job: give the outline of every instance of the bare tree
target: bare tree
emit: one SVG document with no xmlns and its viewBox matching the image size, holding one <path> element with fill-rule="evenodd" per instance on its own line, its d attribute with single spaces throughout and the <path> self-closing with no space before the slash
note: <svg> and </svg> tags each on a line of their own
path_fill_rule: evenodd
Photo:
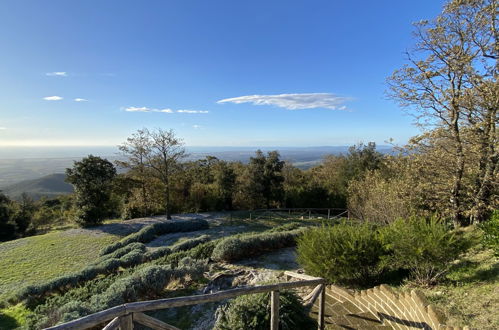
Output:
<svg viewBox="0 0 499 330">
<path fill-rule="evenodd" d="M 447 130 L 453 141 L 453 148 L 448 152 L 452 155 L 453 165 L 453 182 L 449 198 L 453 211 L 452 216 L 456 224 L 466 223 L 463 214 L 463 176 L 466 170 L 464 147 L 468 142 L 463 131 L 472 127 L 483 129 L 483 150 L 488 150 L 482 159 L 485 170 L 477 185 L 482 186 L 488 179 L 487 188 L 497 165 L 497 151 L 491 144 L 497 143 L 497 136 L 493 137 L 497 123 L 496 113 L 491 114 L 488 108 L 480 105 L 477 99 L 485 97 L 493 109 L 497 109 L 497 77 L 498 69 L 497 62 L 499 54 L 497 26 L 497 0 L 452 0 L 444 8 L 443 12 L 433 22 L 423 21 L 416 24 L 415 36 L 417 40 L 415 47 L 407 53 L 409 64 L 398 70 L 388 79 L 390 88 L 389 96 L 399 101 L 402 106 L 407 107 L 416 118 L 418 124 L 425 130 L 438 128 Z"/>
</svg>

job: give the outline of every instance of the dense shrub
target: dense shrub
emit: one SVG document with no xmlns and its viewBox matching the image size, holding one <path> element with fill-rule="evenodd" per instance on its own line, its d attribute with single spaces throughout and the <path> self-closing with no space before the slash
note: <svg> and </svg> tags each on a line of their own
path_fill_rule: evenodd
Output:
<svg viewBox="0 0 499 330">
<path fill-rule="evenodd" d="M 296 245 L 296 239 L 303 230 L 299 229 L 297 230 L 282 232 L 254 234 L 239 235 L 226 238 L 220 241 L 216 246 L 212 254 L 212 259 L 219 261 L 225 261 L 227 262 L 239 260 L 254 256 L 260 255 L 266 252 Z"/>
<path fill-rule="evenodd" d="M 255 294 L 240 296 L 232 300 L 228 305 L 220 307 L 217 311 L 217 319 L 214 330 L 230 330 L 235 329 L 256 330 L 270 329 L 270 293 L 264 293 L 262 294 Z M 317 323 L 309 316 L 300 299 L 297 295 L 289 291 L 284 291 L 280 293 L 279 305 L 279 321 L 280 329 L 317 329 Z"/>
<path fill-rule="evenodd" d="M 350 284 L 358 284 L 362 285 L 369 284 L 379 276 L 382 271 L 380 264 L 384 251 L 383 247 L 379 239 L 377 230 L 367 223 L 355 225 L 343 222 L 337 225 L 314 228 L 307 231 L 299 238 L 297 247 L 298 261 L 309 274 L 322 277 L 333 283 Z"/>
<path fill-rule="evenodd" d="M 162 247 L 146 253 L 145 258 L 147 260 L 155 260 L 171 254 L 172 253 L 189 250 L 193 248 L 210 240 L 210 236 L 206 235 L 203 235 L 196 238 L 188 239 L 181 242 L 181 243 L 177 244 L 171 248 L 167 247 Z"/>
<path fill-rule="evenodd" d="M 170 265 L 173 267 L 177 267 L 180 261 L 185 258 L 189 258 L 195 260 L 205 260 L 210 259 L 211 256 L 215 247 L 220 240 L 210 241 L 199 245 L 186 251 L 179 251 L 154 260 L 154 263 L 160 265 Z"/>
<path fill-rule="evenodd" d="M 393 269 L 400 268 L 409 270 L 411 278 L 418 284 L 423 285 L 430 285 L 436 283 L 446 272 L 449 269 L 451 261 L 455 260 L 468 246 L 468 242 L 464 238 L 448 228 L 446 224 L 435 218 L 428 219 L 420 218 L 410 218 L 406 220 L 401 219 L 394 222 L 389 226 L 385 227 L 381 232 L 381 239 L 389 254 L 383 257 L 383 264 Z"/>
<path fill-rule="evenodd" d="M 484 244 L 490 248 L 494 250 L 494 254 L 499 257 L 499 210 L 496 210 L 491 216 L 489 220 L 484 222 L 480 226 L 484 233 L 483 240 L 484 238 Z"/>
<path fill-rule="evenodd" d="M 118 249 L 128 245 L 128 244 L 136 242 L 146 243 L 151 241 L 158 236 L 170 233 L 194 231 L 208 229 L 209 225 L 207 221 L 203 219 L 192 219 L 194 220 L 176 221 L 169 221 L 161 222 L 146 226 L 137 232 L 127 236 L 121 240 L 108 246 L 101 251 L 100 255 L 105 255 L 113 252 Z"/>
<path fill-rule="evenodd" d="M 175 269 L 168 266 L 149 266 L 138 269 L 121 278 L 114 276 L 94 281 L 88 286 L 77 288 L 64 295 L 51 297 L 44 303 L 35 308 L 34 313 L 30 315 L 27 321 L 27 329 L 38 329 L 48 327 L 60 322 L 65 322 L 128 302 L 146 299 L 156 299 L 160 297 L 164 287 L 173 279 L 188 275 L 193 279 L 199 278 L 205 268 L 206 264 L 202 262 L 183 259 L 180 263 L 180 267 Z"/>
<path fill-rule="evenodd" d="M 172 252 L 176 252 L 188 250 L 198 245 L 206 242 L 210 240 L 210 236 L 208 235 L 203 235 L 198 237 L 190 239 L 185 240 L 175 245 L 171 248 Z"/>
</svg>

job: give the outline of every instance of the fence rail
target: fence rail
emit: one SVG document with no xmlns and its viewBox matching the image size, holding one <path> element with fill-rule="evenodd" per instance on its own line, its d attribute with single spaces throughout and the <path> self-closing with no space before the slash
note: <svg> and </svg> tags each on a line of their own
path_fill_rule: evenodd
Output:
<svg viewBox="0 0 499 330">
<path fill-rule="evenodd" d="M 302 219 L 306 218 L 310 219 L 315 218 L 321 218 L 330 220 L 334 219 L 345 218 L 350 218 L 350 213 L 348 209 L 336 208 L 276 208 L 274 209 L 257 209 L 249 211 L 249 216 L 250 220 L 254 220 L 266 218 L 277 217 L 287 219 L 295 217 L 299 217 Z"/>
<path fill-rule="evenodd" d="M 180 330 L 175 327 L 145 314 L 143 312 L 176 307 L 193 305 L 211 302 L 219 301 L 243 295 L 271 292 L 271 330 L 278 330 L 279 326 L 279 293 L 283 290 L 303 287 L 314 286 L 313 290 L 305 299 L 305 306 L 311 306 L 318 297 L 319 301 L 318 329 L 324 330 L 325 283 L 324 279 L 296 273 L 292 272 L 285 272 L 285 275 L 300 280 L 250 287 L 244 287 L 226 290 L 210 294 L 197 295 L 138 302 L 128 303 L 86 316 L 79 319 L 45 329 L 57 330 L 70 329 L 75 330 L 92 328 L 101 324 L 108 323 L 102 328 L 108 330 L 117 329 L 126 330 L 130 330 L 134 329 L 134 323 L 141 324 L 156 330 Z"/>
</svg>

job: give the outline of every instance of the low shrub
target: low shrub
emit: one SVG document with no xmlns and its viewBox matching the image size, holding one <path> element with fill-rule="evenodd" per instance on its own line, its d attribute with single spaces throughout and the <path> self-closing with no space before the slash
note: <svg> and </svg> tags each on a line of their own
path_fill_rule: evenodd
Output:
<svg viewBox="0 0 499 330">
<path fill-rule="evenodd" d="M 214 249 L 211 257 L 216 261 L 224 261 L 229 262 L 243 259 L 254 256 L 260 255 L 266 252 L 296 245 L 296 238 L 304 231 L 301 229 L 291 231 L 270 233 L 266 232 L 258 234 L 250 234 L 233 236 L 221 240 Z"/>
<path fill-rule="evenodd" d="M 75 289 L 64 295 L 51 297 L 43 304 L 36 307 L 33 314 L 28 319 L 27 328 L 34 329 L 49 327 L 61 322 L 65 322 L 125 303 L 139 300 L 160 298 L 164 289 L 171 280 L 189 275 L 190 279 L 196 279 L 201 276 L 207 263 L 185 259 L 180 262 L 180 267 L 174 269 L 168 266 L 148 266 L 136 270 L 124 277 L 111 277 L 98 281 L 89 286 Z"/>
<path fill-rule="evenodd" d="M 146 226 L 137 232 L 129 235 L 119 241 L 108 246 L 103 249 L 100 254 L 102 256 L 113 252 L 123 247 L 135 242 L 146 243 L 151 241 L 158 236 L 170 233 L 194 231 L 208 229 L 209 225 L 207 221 L 203 219 L 192 219 L 194 220 L 176 221 L 169 221 L 161 222 Z"/>
<path fill-rule="evenodd" d="M 427 219 L 414 217 L 407 219 L 399 219 L 392 223 L 381 231 L 381 239 L 388 253 L 383 259 L 383 264 L 392 269 L 405 269 L 409 271 L 411 279 L 420 285 L 431 285 L 437 283 L 449 269 L 453 260 L 454 260 L 469 247 L 470 242 L 461 235 L 454 231 L 451 231 L 445 223 L 435 218 Z"/>
<path fill-rule="evenodd" d="M 175 252 L 158 259 L 154 260 L 154 263 L 160 265 L 170 265 L 173 267 L 177 267 L 180 261 L 185 258 L 189 258 L 195 260 L 206 260 L 210 259 L 214 249 L 217 244 L 220 240 L 210 241 L 199 245 L 186 251 L 181 251 Z"/>
<path fill-rule="evenodd" d="M 171 248 L 172 252 L 176 252 L 188 250 L 193 248 L 198 245 L 206 242 L 210 240 L 210 236 L 208 235 L 203 235 L 198 237 L 190 239 L 185 240 L 175 245 Z"/>
<path fill-rule="evenodd" d="M 276 232 L 289 231 L 301 228 L 308 226 L 310 226 L 309 224 L 305 224 L 302 222 L 291 222 L 283 225 L 278 226 L 266 231 L 267 233 L 272 232 Z"/>
<path fill-rule="evenodd" d="M 214 330 L 229 330 L 236 329 L 257 330 L 270 328 L 270 293 L 265 293 L 261 294 L 255 294 L 240 296 L 234 299 L 228 304 L 217 309 L 217 319 Z M 280 293 L 279 305 L 279 329 L 317 329 L 317 323 L 309 315 L 298 296 L 292 292 L 288 291 L 284 291 Z"/>
<path fill-rule="evenodd" d="M 499 257 L 499 210 L 494 211 L 489 220 L 483 222 L 480 226 L 484 233 L 483 238 L 484 245 L 494 250 L 494 254 Z"/>
<path fill-rule="evenodd" d="M 336 225 L 319 227 L 308 230 L 298 238 L 297 252 L 299 264 L 311 275 L 322 277 L 332 283 L 363 285 L 369 285 L 376 281 L 383 270 L 380 266 L 381 258 L 385 253 L 378 236 L 378 231 L 370 223 L 365 223 L 356 225 L 343 222 Z"/>
</svg>

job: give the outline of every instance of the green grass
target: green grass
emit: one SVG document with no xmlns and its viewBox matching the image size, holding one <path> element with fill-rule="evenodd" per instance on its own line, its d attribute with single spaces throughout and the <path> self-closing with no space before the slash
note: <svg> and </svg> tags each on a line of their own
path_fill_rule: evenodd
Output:
<svg viewBox="0 0 499 330">
<path fill-rule="evenodd" d="M 497 311 L 499 307 L 499 258 L 495 257 L 492 249 L 486 249 L 480 245 L 470 251 L 458 261 L 455 264 L 441 284 L 431 288 L 422 288 L 429 301 L 441 308 L 445 312 L 448 319 L 447 325 L 460 326 L 467 326 L 478 329 L 499 329 L 499 315 Z"/>
<path fill-rule="evenodd" d="M 67 273 L 79 270 L 97 258 L 101 249 L 105 246 L 119 239 L 118 236 L 106 234 L 96 234 L 61 232 L 53 232 L 47 234 L 20 239 L 0 244 L 0 300 L 16 289 L 25 285 L 39 283 Z"/>
</svg>

